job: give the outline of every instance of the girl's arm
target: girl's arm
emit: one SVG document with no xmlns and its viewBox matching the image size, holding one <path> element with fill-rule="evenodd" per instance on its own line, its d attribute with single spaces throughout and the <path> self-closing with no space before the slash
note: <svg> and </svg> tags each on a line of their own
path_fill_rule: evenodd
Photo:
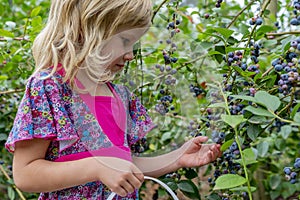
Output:
<svg viewBox="0 0 300 200">
<path fill-rule="evenodd" d="M 20 141 L 16 143 L 13 161 L 13 175 L 16 186 L 22 190 L 28 192 L 46 192 L 55 191 L 95 181 L 101 181 L 113 191 L 121 196 L 125 196 L 141 186 L 143 179 L 143 175 L 139 169 L 131 163 L 122 159 L 107 157 L 92 157 L 74 161 L 62 162 L 54 162 L 45 160 L 45 155 L 50 142 L 50 141 L 42 139 L 34 139 L 30 140 Z"/>
<path fill-rule="evenodd" d="M 200 144 L 206 142 L 209 138 L 200 136 L 193 139 L 187 142 L 180 148 L 176 150 L 166 154 L 154 157 L 133 157 L 133 160 L 136 166 L 146 175 L 154 177 L 158 177 L 165 174 L 175 171 L 180 168 L 185 167 L 196 167 L 205 165 L 213 161 L 221 155 L 220 149 L 220 145 L 216 144 Z"/>
</svg>

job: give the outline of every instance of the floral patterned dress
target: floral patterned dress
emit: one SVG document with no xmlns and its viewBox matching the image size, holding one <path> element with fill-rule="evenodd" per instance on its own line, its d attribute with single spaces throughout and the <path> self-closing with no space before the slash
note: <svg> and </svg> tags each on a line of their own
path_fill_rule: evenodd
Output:
<svg viewBox="0 0 300 200">
<path fill-rule="evenodd" d="M 62 81 L 62 77 L 58 72 L 49 78 L 45 78 L 50 72 L 40 72 L 32 76 L 27 83 L 25 93 L 18 110 L 13 127 L 7 140 L 5 146 L 10 152 L 14 152 L 16 142 L 36 138 L 43 138 L 51 141 L 46 154 L 45 159 L 51 161 L 59 160 L 60 158 L 87 152 L 96 152 L 102 149 L 108 149 L 114 147 L 114 145 L 105 134 L 102 130 L 97 120 L 90 110 L 86 103 L 82 99 L 78 93 L 71 89 L 69 84 Z M 126 125 L 123 148 L 128 149 L 147 134 L 151 130 L 155 127 L 146 111 L 146 109 L 141 103 L 138 98 L 134 95 L 124 86 L 111 84 L 116 93 L 118 94 L 124 106 L 126 115 Z M 107 199 L 111 192 L 105 185 L 98 181 L 89 183 L 58 191 L 41 193 L 39 199 L 42 200 L 50 199 L 71 200 L 88 199 L 92 200 L 99 199 Z M 138 191 L 136 191 L 126 197 L 115 196 L 115 199 L 125 199 L 129 200 L 134 199 L 138 199 Z"/>
</svg>

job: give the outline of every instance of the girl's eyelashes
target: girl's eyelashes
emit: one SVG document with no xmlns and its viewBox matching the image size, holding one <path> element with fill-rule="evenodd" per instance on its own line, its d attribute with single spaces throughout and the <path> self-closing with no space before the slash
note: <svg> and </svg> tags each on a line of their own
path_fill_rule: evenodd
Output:
<svg viewBox="0 0 300 200">
<path fill-rule="evenodd" d="M 121 37 L 122 41 L 124 46 L 128 46 L 130 43 L 131 42 L 130 39 L 123 37 Z"/>
</svg>

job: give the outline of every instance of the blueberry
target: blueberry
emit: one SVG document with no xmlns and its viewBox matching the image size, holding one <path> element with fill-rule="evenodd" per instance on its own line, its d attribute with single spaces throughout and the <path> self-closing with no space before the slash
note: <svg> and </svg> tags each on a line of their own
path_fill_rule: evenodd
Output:
<svg viewBox="0 0 300 200">
<path fill-rule="evenodd" d="M 292 18 L 290 22 L 291 25 L 295 25 L 295 26 L 299 25 L 299 20 L 298 22 L 297 18 Z"/>
<path fill-rule="evenodd" d="M 262 25 L 263 21 L 261 17 L 260 17 L 256 19 L 256 25 Z"/>
<path fill-rule="evenodd" d="M 292 172 L 290 175 L 291 179 L 295 179 L 297 177 L 297 173 L 296 172 Z"/>
<path fill-rule="evenodd" d="M 279 64 L 277 64 L 277 66 L 276 64 L 274 68 L 275 70 L 275 71 L 279 72 L 283 70 L 283 66 Z"/>
<path fill-rule="evenodd" d="M 292 184 L 294 184 L 298 181 L 295 179 L 291 179 L 290 182 Z"/>
<path fill-rule="evenodd" d="M 291 173 L 291 168 L 287 167 L 284 168 L 284 172 L 286 175 L 290 175 Z"/>
<path fill-rule="evenodd" d="M 297 47 L 297 51 L 298 49 L 300 52 L 300 43 L 298 43 Z"/>
</svg>

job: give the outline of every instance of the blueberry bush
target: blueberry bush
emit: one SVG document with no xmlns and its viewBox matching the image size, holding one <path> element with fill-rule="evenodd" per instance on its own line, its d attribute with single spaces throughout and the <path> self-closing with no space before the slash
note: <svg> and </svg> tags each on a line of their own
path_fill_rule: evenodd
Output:
<svg viewBox="0 0 300 200">
<path fill-rule="evenodd" d="M 241 1 L 219 0 L 156 0 L 153 5 L 152 26 L 149 31 L 134 47 L 135 58 L 117 78 L 116 82 L 124 83 L 140 98 L 158 127 L 149 133 L 147 140 L 143 140 L 136 144 L 133 149 L 137 154 L 152 155 L 170 151 L 179 147 L 185 141 L 200 134 L 210 137 L 209 142 L 221 143 L 222 156 L 209 166 L 192 169 L 182 169 L 160 178 L 184 199 L 211 199 L 215 200 L 238 199 L 275 199 L 300 199 L 300 75 L 300 0 L 247 0 Z M 13 183 L 11 170 L 12 156 L 5 150 L 3 145 L 11 128 L 19 102 L 24 90 L 24 84 L 34 68 L 34 63 L 30 48 L 37 33 L 42 29 L 49 7 L 49 1 L 37 0 L 8 0 L 0 2 L 0 72 L 0 152 L 0 199 L 36 199 L 38 194 L 30 194 L 19 191 Z M 167 194 L 162 189 L 158 189 L 152 199 L 167 198 Z M 141 190 L 141 196 L 147 195 L 145 185 Z"/>
</svg>

